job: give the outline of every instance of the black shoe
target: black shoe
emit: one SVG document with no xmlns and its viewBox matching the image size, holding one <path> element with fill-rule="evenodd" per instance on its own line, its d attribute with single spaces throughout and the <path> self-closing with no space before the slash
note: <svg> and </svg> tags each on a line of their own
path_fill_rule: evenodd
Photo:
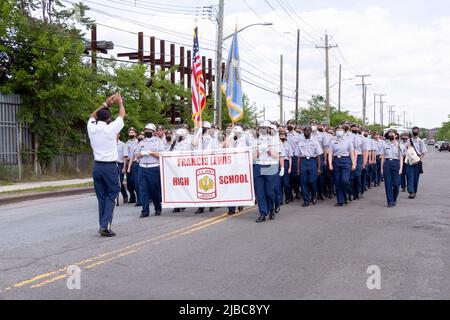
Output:
<svg viewBox="0 0 450 320">
<path fill-rule="evenodd" d="M 286 206 L 287 205 L 292 201 L 289 199 L 287 199 L 285 202 Z"/>
<path fill-rule="evenodd" d="M 401 191 L 402 192 L 406 192 L 406 188 L 402 188 Z"/>
<path fill-rule="evenodd" d="M 155 214 L 155 216 L 161 216 L 161 212 L 160 211 L 156 211 Z"/>
<path fill-rule="evenodd" d="M 299 199 L 301 199 L 299 194 L 297 194 L 295 195 L 295 199 L 301 200 Z"/>
<path fill-rule="evenodd" d="M 238 207 L 238 212 L 242 212 L 244 209 L 244 207 L 240 206 L 242 207 Z"/>
<path fill-rule="evenodd" d="M 175 213 L 180 213 L 181 211 L 181 209 L 179 208 L 175 208 L 175 210 L 174 208 L 172 212 Z"/>
<path fill-rule="evenodd" d="M 320 195 L 318 198 L 321 200 L 325 200 L 326 199 L 322 196 L 324 195 Z"/>
<path fill-rule="evenodd" d="M 149 217 L 149 214 L 147 213 L 141 213 L 140 217 L 141 219 Z"/>
<path fill-rule="evenodd" d="M 232 210 L 233 211 L 229 211 L 228 214 L 228 215 L 232 216 L 230 215 L 235 215 L 236 213 L 236 211 Z"/>
<path fill-rule="evenodd" d="M 127 203 L 131 204 L 135 204 L 136 202 L 136 200 L 135 199 L 132 199 Z"/>
<path fill-rule="evenodd" d="M 194 214 L 200 214 L 204 213 L 204 208 L 198 208 L 195 212 Z"/>
<path fill-rule="evenodd" d="M 343 204 L 336 203 L 335 206 L 336 207 L 343 207 Z"/>
<path fill-rule="evenodd" d="M 214 212 L 215 210 L 215 208 L 209 208 L 209 212 Z"/>
<path fill-rule="evenodd" d="M 414 200 L 417 196 L 417 194 L 415 193 L 413 193 L 413 198 Z"/>
<path fill-rule="evenodd" d="M 303 203 L 302 207 L 308 207 L 311 205 L 308 203 Z"/>
<path fill-rule="evenodd" d="M 392 208 L 393 206 L 393 204 L 389 204 L 388 203 L 387 208 Z"/>
<path fill-rule="evenodd" d="M 265 222 L 266 221 L 266 217 L 262 216 L 261 216 L 256 220 L 256 224 L 257 223 Z"/>
<path fill-rule="evenodd" d="M 117 235 L 111 230 L 105 229 L 101 229 L 100 228 L 99 233 L 102 237 L 114 237 Z"/>
<path fill-rule="evenodd" d="M 187 208 L 180 208 L 182 209 L 180 210 L 184 212 L 186 209 Z"/>
<path fill-rule="evenodd" d="M 313 199 L 312 202 L 313 205 L 316 205 L 317 204 L 317 200 L 315 199 Z"/>
<path fill-rule="evenodd" d="M 272 212 L 269 216 L 269 220 L 274 220 L 275 218 L 275 214 L 273 213 Z"/>
<path fill-rule="evenodd" d="M 128 198 L 124 198 L 124 204 L 128 203 L 129 199 L 128 201 Z"/>
<path fill-rule="evenodd" d="M 414 199 L 413 193 L 410 193 L 409 198 L 410 199 Z"/>
<path fill-rule="evenodd" d="M 281 209 L 280 205 L 279 207 L 278 205 L 275 209 L 275 213 L 279 213 Z"/>
<path fill-rule="evenodd" d="M 394 208 L 397 204 L 397 202 L 394 202 L 393 205 Z"/>
<path fill-rule="evenodd" d="M 142 206 L 142 204 L 141 203 L 137 203 L 133 206 L 138 207 Z"/>
</svg>

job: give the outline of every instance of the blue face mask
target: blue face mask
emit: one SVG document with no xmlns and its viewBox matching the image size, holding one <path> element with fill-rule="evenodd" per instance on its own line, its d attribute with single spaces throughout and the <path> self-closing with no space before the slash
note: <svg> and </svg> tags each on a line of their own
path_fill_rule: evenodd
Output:
<svg viewBox="0 0 450 320">
<path fill-rule="evenodd" d="M 343 131 L 336 131 L 336 135 L 338 138 L 343 137 L 344 133 Z"/>
</svg>

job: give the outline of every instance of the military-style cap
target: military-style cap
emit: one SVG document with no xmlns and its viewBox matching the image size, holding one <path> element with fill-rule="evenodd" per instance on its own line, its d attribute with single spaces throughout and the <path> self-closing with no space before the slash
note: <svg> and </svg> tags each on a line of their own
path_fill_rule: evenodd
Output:
<svg viewBox="0 0 450 320">
<path fill-rule="evenodd" d="M 343 120 L 341 123 L 341 125 L 346 125 L 344 124 L 348 125 L 351 123 L 347 120 Z"/>
<path fill-rule="evenodd" d="M 164 127 L 161 125 L 157 125 L 156 127 L 156 131 L 162 130 L 163 131 L 164 131 Z"/>
<path fill-rule="evenodd" d="M 312 125 L 314 124 L 315 125 L 319 124 L 318 123 L 318 121 L 314 119 L 310 120 L 309 124 Z"/>
<path fill-rule="evenodd" d="M 335 127 L 335 131 L 339 129 L 345 130 L 344 129 L 343 125 L 338 125 Z"/>
</svg>

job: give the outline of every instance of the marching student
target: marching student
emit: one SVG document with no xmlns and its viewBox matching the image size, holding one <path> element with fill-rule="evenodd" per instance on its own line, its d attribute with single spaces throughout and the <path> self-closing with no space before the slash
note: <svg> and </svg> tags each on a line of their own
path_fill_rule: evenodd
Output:
<svg viewBox="0 0 450 320">
<path fill-rule="evenodd" d="M 412 133 L 413 137 L 410 140 L 411 145 L 420 159 L 420 162 L 414 165 L 409 168 L 410 173 L 409 175 L 410 179 L 408 183 L 411 183 L 413 186 L 413 190 L 412 199 L 416 198 L 418 190 L 420 175 L 423 174 L 423 160 L 427 152 L 427 148 L 423 140 L 419 139 L 420 130 L 417 126 L 412 129 Z"/>
<path fill-rule="evenodd" d="M 316 140 L 312 138 L 312 130 L 311 126 L 306 126 L 303 131 L 305 140 L 299 142 L 295 151 L 298 158 L 298 173 L 300 177 L 303 199 L 303 207 L 308 207 L 311 203 L 315 205 L 317 198 L 317 181 L 319 174 L 320 176 L 323 162 L 321 158 L 323 154 L 323 150 L 320 143 Z"/>
<path fill-rule="evenodd" d="M 335 185 L 337 202 L 335 206 L 337 207 L 341 207 L 347 204 L 346 195 L 348 189 L 350 174 L 350 172 L 356 170 L 356 156 L 353 144 L 351 140 L 345 137 L 345 126 L 337 126 L 335 130 L 336 135 L 329 143 L 328 161 L 330 165 L 330 169 L 332 172 Z"/>
<path fill-rule="evenodd" d="M 283 174 L 280 178 L 280 193 L 279 198 L 280 204 L 283 204 L 283 194 L 285 198 L 285 204 L 288 204 L 293 201 L 292 189 L 290 185 L 289 180 L 292 170 L 293 166 L 293 158 L 294 152 L 291 146 L 287 140 L 286 132 L 285 134 L 284 132 L 279 134 L 280 140 L 282 144 L 282 149 L 281 157 L 280 161 L 282 161 L 284 170 Z"/>
<path fill-rule="evenodd" d="M 115 201 L 120 190 L 120 183 L 118 177 L 118 167 L 117 162 L 118 158 L 117 145 L 117 136 L 124 127 L 124 119 L 126 114 L 121 95 L 117 93 L 108 98 L 104 104 L 98 109 L 92 113 L 87 125 L 87 129 L 95 161 L 93 171 L 94 186 L 98 202 L 99 212 L 100 235 L 106 237 L 113 237 L 116 235 L 111 229 L 113 214 L 116 203 Z M 112 116 L 109 108 L 116 102 L 119 106 L 119 114 L 116 120 L 112 121 Z"/>
<path fill-rule="evenodd" d="M 120 132 L 117 136 L 117 146 L 118 158 L 117 162 L 119 171 L 119 177 L 121 189 L 120 190 L 120 194 L 121 192 L 123 198 L 124 204 L 128 202 L 128 194 L 123 183 L 124 177 L 126 170 L 124 164 L 125 154 L 125 143 L 120 140 Z M 119 206 L 119 195 L 117 198 L 117 206 Z"/>
<path fill-rule="evenodd" d="M 156 126 L 150 123 L 145 126 L 144 133 L 145 137 L 143 141 L 140 142 L 135 152 L 135 156 L 139 161 L 139 187 L 142 204 L 142 210 L 140 218 L 144 218 L 149 217 L 150 211 L 149 207 L 150 201 L 153 203 L 155 211 L 155 216 L 160 216 L 162 211 L 161 201 L 162 203 L 159 160 L 160 152 L 164 151 L 164 144 L 158 136 L 154 135 L 156 131 Z"/>
<path fill-rule="evenodd" d="M 272 134 L 271 123 L 268 121 L 264 121 L 259 128 L 259 135 L 256 141 L 255 145 L 254 182 L 255 191 L 258 204 L 259 214 L 259 218 L 255 221 L 259 223 L 267 221 L 267 217 L 268 215 L 270 220 L 275 219 L 275 186 L 277 182 L 277 176 L 280 172 L 279 166 L 280 150 L 280 144 L 276 142 Z"/>
<path fill-rule="evenodd" d="M 136 148 L 139 142 L 137 138 L 138 134 L 135 128 L 131 127 L 128 131 L 128 136 L 129 140 L 125 143 L 124 154 L 125 155 L 124 162 L 124 167 L 126 176 L 127 184 L 127 188 L 130 195 L 129 203 L 134 204 L 136 203 L 137 195 L 138 191 L 138 187 L 134 180 L 133 173 L 133 163 L 132 159 Z M 135 165 L 135 170 L 137 170 L 136 167 Z"/>
<path fill-rule="evenodd" d="M 226 144 L 227 148 L 231 148 L 236 149 L 243 148 L 247 147 L 246 139 L 243 128 L 239 125 L 236 125 L 232 130 L 229 136 L 228 137 L 227 142 Z M 228 207 L 228 215 L 232 215 L 236 214 L 236 207 Z M 239 212 L 243 211 L 244 207 L 238 207 Z"/>
<path fill-rule="evenodd" d="M 384 179 L 387 202 L 387 207 L 391 208 L 397 205 L 397 201 L 399 193 L 400 181 L 400 177 L 402 172 L 403 166 L 403 156 L 398 141 L 395 140 L 396 134 L 392 130 L 386 133 L 386 137 L 387 141 L 385 141 L 382 148 L 383 152 L 381 162 L 382 160 L 382 174 L 384 175 Z"/>
</svg>

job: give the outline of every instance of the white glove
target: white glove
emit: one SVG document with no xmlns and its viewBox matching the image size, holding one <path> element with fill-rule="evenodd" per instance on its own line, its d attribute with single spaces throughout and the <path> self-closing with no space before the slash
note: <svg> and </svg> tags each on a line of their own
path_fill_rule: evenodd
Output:
<svg viewBox="0 0 450 320">
<path fill-rule="evenodd" d="M 282 177 L 284 176 L 285 170 L 283 166 L 280 171 L 279 176 Z"/>
</svg>

